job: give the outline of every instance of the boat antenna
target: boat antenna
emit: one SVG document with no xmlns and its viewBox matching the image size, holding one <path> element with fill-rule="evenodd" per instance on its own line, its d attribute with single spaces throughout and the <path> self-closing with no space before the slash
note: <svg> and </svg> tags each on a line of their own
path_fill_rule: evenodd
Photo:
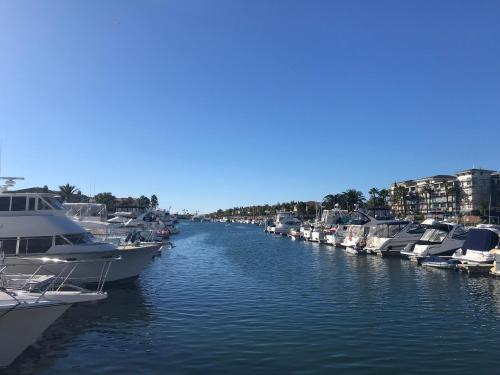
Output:
<svg viewBox="0 0 500 375">
<path fill-rule="evenodd" d="M 0 177 L 0 180 L 5 180 L 4 184 L 2 185 L 0 185 L 0 192 L 4 192 L 8 190 L 10 188 L 15 186 L 17 180 L 24 180 L 24 178 L 22 177 Z"/>
</svg>

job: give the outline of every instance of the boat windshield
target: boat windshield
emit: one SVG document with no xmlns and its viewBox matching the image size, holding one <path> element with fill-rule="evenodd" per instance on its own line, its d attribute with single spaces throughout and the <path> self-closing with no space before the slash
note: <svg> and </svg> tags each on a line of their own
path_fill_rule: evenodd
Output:
<svg viewBox="0 0 500 375">
<path fill-rule="evenodd" d="M 448 233 L 448 232 L 439 229 L 429 228 L 424 234 L 421 239 L 421 241 L 426 241 L 438 243 L 442 243 L 446 237 Z"/>
<path fill-rule="evenodd" d="M 94 239 L 92 235 L 87 232 L 83 232 L 85 233 L 71 234 L 65 234 L 64 237 L 67 240 L 72 244 L 76 245 L 81 244 L 88 244 L 94 242 Z"/>
<path fill-rule="evenodd" d="M 43 199 L 47 201 L 54 209 L 59 210 L 64 210 L 65 208 L 61 202 L 56 198 L 52 197 L 44 197 Z"/>
<path fill-rule="evenodd" d="M 366 215 L 360 212 L 354 212 L 351 214 L 350 221 L 351 219 L 351 224 L 356 225 L 363 225 L 369 222 L 370 220 Z"/>
<path fill-rule="evenodd" d="M 353 225 L 348 228 L 348 236 L 352 236 L 356 237 L 360 236 L 364 236 L 365 232 L 365 227 L 357 225 Z"/>
<path fill-rule="evenodd" d="M 370 236 L 384 238 L 392 238 L 398 233 L 399 233 L 404 225 L 405 225 L 397 223 L 399 224 L 383 224 L 370 227 Z"/>
</svg>

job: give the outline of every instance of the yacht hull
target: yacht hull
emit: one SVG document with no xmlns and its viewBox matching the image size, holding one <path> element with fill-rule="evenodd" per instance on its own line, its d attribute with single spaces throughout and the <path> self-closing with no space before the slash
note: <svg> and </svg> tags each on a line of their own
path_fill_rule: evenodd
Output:
<svg viewBox="0 0 500 375">
<path fill-rule="evenodd" d="M 58 304 L 52 303 L 46 304 L 38 303 L 24 306 L 18 306 L 6 312 L 2 312 L 0 319 L 0 331 L 2 334 L 2 339 L 6 344 L 2 346 L 2 350 L 0 350 L 0 367 L 3 368 L 9 366 L 24 350 L 35 342 L 49 326 L 69 308 L 70 304 Z"/>
<path fill-rule="evenodd" d="M 99 259 L 103 259 L 102 262 L 98 261 L 94 261 L 87 263 L 79 263 L 72 273 L 72 268 L 63 263 L 46 263 L 38 272 L 38 274 L 46 274 L 57 275 L 64 277 L 71 273 L 69 280 L 74 283 L 83 284 L 91 284 L 98 283 L 104 275 L 102 273 L 108 261 L 114 257 L 119 256 L 123 259 L 116 261 L 112 261 L 105 282 L 114 282 L 133 278 L 138 276 L 146 267 L 158 253 L 158 245 L 153 245 L 95 253 L 57 254 L 46 254 L 44 257 L 51 259 L 60 259 L 80 261 L 87 261 Z M 30 262 L 29 258 L 8 257 L 5 261 L 8 267 L 7 269 L 9 274 L 32 274 L 36 272 L 39 266 L 39 262 Z"/>
</svg>

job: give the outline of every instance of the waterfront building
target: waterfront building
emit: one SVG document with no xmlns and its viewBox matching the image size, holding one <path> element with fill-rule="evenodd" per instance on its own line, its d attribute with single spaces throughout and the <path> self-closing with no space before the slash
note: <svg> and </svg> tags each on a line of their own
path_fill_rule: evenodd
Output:
<svg viewBox="0 0 500 375">
<path fill-rule="evenodd" d="M 484 169 L 474 168 L 458 172 L 453 175 L 439 175 L 412 180 L 397 182 L 390 187 L 392 209 L 400 215 L 411 214 L 441 214 L 445 216 L 458 215 L 488 215 L 491 209 L 491 215 L 500 216 L 500 172 Z"/>
</svg>

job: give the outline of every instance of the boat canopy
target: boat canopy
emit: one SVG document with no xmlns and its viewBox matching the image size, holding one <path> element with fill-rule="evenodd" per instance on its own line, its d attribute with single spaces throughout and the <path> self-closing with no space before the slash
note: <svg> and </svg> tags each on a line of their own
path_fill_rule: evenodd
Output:
<svg viewBox="0 0 500 375">
<path fill-rule="evenodd" d="M 384 238 L 392 238 L 398 233 L 405 227 L 410 223 L 407 221 L 391 221 L 387 222 L 379 223 L 370 227 L 370 235 L 372 236 Z"/>
<path fill-rule="evenodd" d="M 499 238 L 498 234 L 490 230 L 486 229 L 479 229 L 473 228 L 468 231 L 466 239 L 462 248 L 462 253 L 465 254 L 467 250 L 488 251 L 498 246 L 499 242 Z"/>
<path fill-rule="evenodd" d="M 436 223 L 431 225 L 430 226 L 429 224 L 428 229 L 435 229 L 439 231 L 448 232 L 449 232 L 453 229 L 453 225 L 451 224 L 440 223 Z"/>
</svg>

